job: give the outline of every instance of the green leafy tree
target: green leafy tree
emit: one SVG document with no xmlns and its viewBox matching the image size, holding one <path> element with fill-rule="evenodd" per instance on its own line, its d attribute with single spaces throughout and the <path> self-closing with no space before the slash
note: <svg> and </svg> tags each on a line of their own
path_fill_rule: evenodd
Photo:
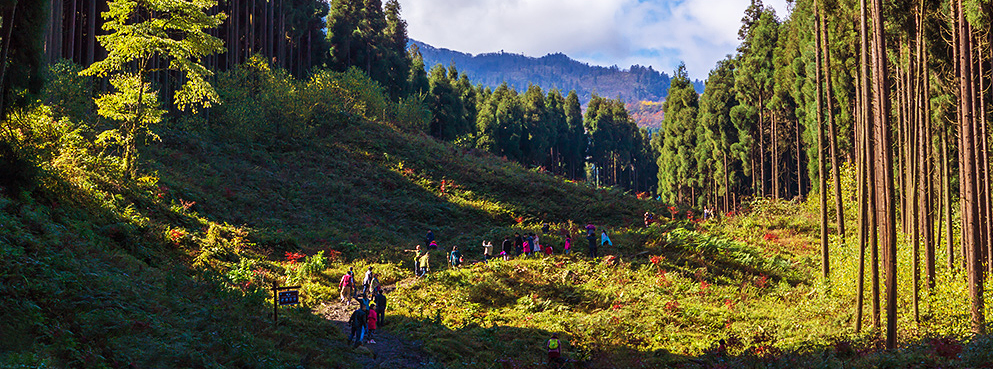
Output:
<svg viewBox="0 0 993 369">
<path fill-rule="evenodd" d="M 579 180 L 584 172 L 578 170 L 585 159 L 588 141 L 585 130 L 582 112 L 577 92 L 572 89 L 566 97 L 564 109 L 567 132 L 562 144 L 562 151 L 570 172 L 569 177 Z"/>
<path fill-rule="evenodd" d="M 217 5 L 215 0 L 172 1 L 166 0 L 113 0 L 108 2 L 109 10 L 101 15 L 106 21 L 103 28 L 111 34 L 96 37 L 100 43 L 108 52 L 106 59 L 96 62 L 80 73 L 109 78 L 116 92 L 103 95 L 95 99 L 100 115 L 120 123 L 118 127 L 103 133 L 100 137 L 113 140 L 122 147 L 123 155 L 122 168 L 128 177 L 133 177 L 136 170 L 138 136 L 152 133 L 150 126 L 160 121 L 164 111 L 158 108 L 158 100 L 147 79 L 153 61 L 159 59 L 167 69 L 181 73 L 185 81 L 174 96 L 176 107 L 196 113 L 198 106 L 208 107 L 219 102 L 218 94 L 206 79 L 214 74 L 199 63 L 202 57 L 224 51 L 222 40 L 207 33 L 208 29 L 216 27 L 224 20 L 224 14 L 208 15 L 205 11 Z"/>
<path fill-rule="evenodd" d="M 677 69 L 671 82 L 668 97 L 663 106 L 665 114 L 658 137 L 660 152 L 658 163 L 658 191 L 664 201 L 672 203 L 690 201 L 695 189 L 695 176 L 693 172 L 696 167 L 694 151 L 697 145 L 696 122 L 698 111 L 698 96 L 686 72 L 685 65 L 681 64 Z"/>
</svg>

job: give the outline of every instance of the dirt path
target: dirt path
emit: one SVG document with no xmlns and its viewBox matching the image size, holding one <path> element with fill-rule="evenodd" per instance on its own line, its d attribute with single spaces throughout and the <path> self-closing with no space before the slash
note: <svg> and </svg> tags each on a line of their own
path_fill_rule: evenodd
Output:
<svg viewBox="0 0 993 369">
<path fill-rule="evenodd" d="M 386 326 L 378 326 L 374 338 L 375 344 L 366 343 L 348 353 L 359 366 L 366 369 L 381 368 L 415 368 L 434 367 L 438 366 L 422 348 L 421 342 L 407 340 L 392 331 L 390 309 L 389 294 L 395 289 L 395 285 L 383 286 L 383 290 L 387 297 Z M 349 305 L 337 301 L 327 302 L 316 308 L 316 312 L 339 326 L 346 337 L 351 333 L 348 321 L 351 315 L 358 307 L 358 302 L 353 299 Z M 402 281 L 399 283 L 410 283 L 413 281 Z"/>
</svg>

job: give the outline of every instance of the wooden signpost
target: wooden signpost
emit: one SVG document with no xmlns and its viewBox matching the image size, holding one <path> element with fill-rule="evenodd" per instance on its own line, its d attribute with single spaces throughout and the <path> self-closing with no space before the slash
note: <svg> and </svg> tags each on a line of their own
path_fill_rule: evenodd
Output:
<svg viewBox="0 0 993 369">
<path fill-rule="evenodd" d="M 280 305 L 295 305 L 299 303 L 299 293 L 298 289 L 302 286 L 290 286 L 280 287 L 277 282 L 274 282 L 272 287 L 274 302 L 274 308 L 273 312 L 274 326 L 278 323 L 278 309 Z"/>
</svg>

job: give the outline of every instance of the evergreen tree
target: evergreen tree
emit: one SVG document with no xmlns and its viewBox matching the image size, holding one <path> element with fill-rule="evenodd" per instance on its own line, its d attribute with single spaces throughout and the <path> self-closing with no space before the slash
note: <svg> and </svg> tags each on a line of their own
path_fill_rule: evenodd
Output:
<svg viewBox="0 0 993 369">
<path fill-rule="evenodd" d="M 671 82 L 668 97 L 663 106 L 665 114 L 658 137 L 660 150 L 658 162 L 658 192 L 664 201 L 671 203 L 693 201 L 692 197 L 696 189 L 693 172 L 696 167 L 694 152 L 696 145 L 696 122 L 698 110 L 698 96 L 689 79 L 684 65 L 682 63 L 677 69 Z"/>
</svg>

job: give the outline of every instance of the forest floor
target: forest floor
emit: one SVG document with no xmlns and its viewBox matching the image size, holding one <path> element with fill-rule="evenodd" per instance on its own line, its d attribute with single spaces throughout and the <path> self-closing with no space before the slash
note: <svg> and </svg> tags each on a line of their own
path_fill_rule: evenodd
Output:
<svg viewBox="0 0 993 369">
<path fill-rule="evenodd" d="M 386 325 L 378 325 L 374 337 L 375 343 L 365 343 L 354 349 L 348 354 L 357 366 L 365 369 L 380 368 L 424 368 L 436 366 L 429 354 L 424 351 L 420 341 L 406 339 L 389 328 L 390 311 L 388 301 L 386 315 Z M 342 303 L 336 300 L 323 303 L 315 310 L 319 315 L 338 325 L 346 338 L 351 332 L 348 322 L 351 315 L 359 306 L 359 302 L 353 300 L 348 304 Z M 395 284 L 383 287 L 384 294 L 388 296 L 395 288 Z M 414 283 L 413 279 L 398 282 L 401 283 Z"/>
</svg>

